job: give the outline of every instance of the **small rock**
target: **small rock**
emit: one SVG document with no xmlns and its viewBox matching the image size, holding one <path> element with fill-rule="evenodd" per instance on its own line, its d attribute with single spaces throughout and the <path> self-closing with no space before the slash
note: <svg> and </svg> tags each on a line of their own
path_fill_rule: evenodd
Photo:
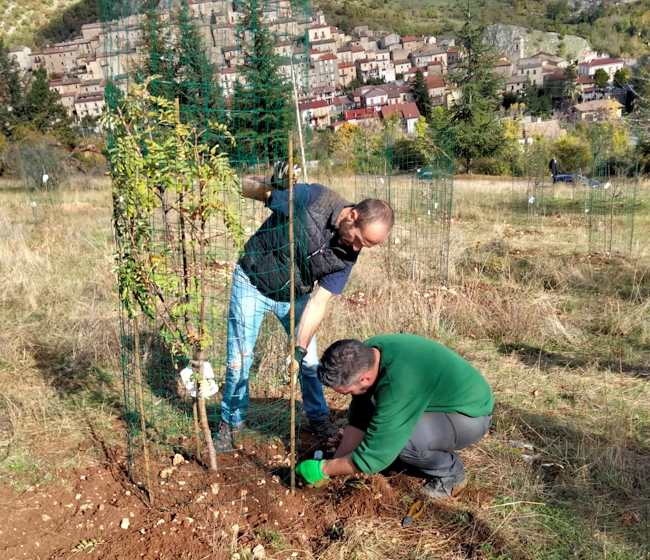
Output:
<svg viewBox="0 0 650 560">
<path fill-rule="evenodd" d="M 264 549 L 263 545 L 259 544 L 253 548 L 252 552 L 252 556 L 253 560 L 264 560 L 266 557 L 265 549 Z"/>
<path fill-rule="evenodd" d="M 82 495 L 80 494 L 76 494 L 75 499 L 76 501 L 77 499 L 77 501 L 81 499 Z"/>
<path fill-rule="evenodd" d="M 120 528 L 125 530 L 129 528 L 130 524 L 130 522 L 129 518 L 123 518 L 120 524 Z"/>
<path fill-rule="evenodd" d="M 49 515 L 45 514 L 42 515 L 42 520 L 43 522 L 47 522 L 51 520 L 51 517 Z"/>
<path fill-rule="evenodd" d="M 179 466 L 185 463 L 186 462 L 183 456 L 182 455 L 177 453 L 178 454 L 175 454 L 172 461 L 172 465 L 175 467 Z"/>
<path fill-rule="evenodd" d="M 132 493 L 128 490 L 126 490 L 125 495 L 130 496 L 131 494 Z"/>
<path fill-rule="evenodd" d="M 195 503 L 200 503 L 205 500 L 205 495 L 201 494 L 195 499 Z"/>
<path fill-rule="evenodd" d="M 212 483 L 210 488 L 213 495 L 218 495 L 220 490 L 220 486 L 219 483 Z"/>
<path fill-rule="evenodd" d="M 233 553 L 231 557 L 231 560 L 241 560 L 241 555 L 238 553 Z"/>
<path fill-rule="evenodd" d="M 175 472 L 176 468 L 172 466 L 173 467 L 168 467 L 161 470 L 159 474 L 160 478 L 164 480 L 168 478 Z"/>
<path fill-rule="evenodd" d="M 158 526 L 165 523 L 165 520 L 161 518 L 162 519 L 159 519 L 156 523 L 157 527 Z"/>
</svg>

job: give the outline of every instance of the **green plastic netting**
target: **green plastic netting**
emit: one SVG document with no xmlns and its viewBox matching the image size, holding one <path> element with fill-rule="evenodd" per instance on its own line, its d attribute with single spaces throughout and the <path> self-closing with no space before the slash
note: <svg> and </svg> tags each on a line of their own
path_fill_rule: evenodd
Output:
<svg viewBox="0 0 650 560">
<path fill-rule="evenodd" d="M 136 117 L 132 128 L 151 126 L 131 148 L 145 159 L 153 149 L 146 137 L 179 152 L 179 126 L 195 131 L 197 143 L 223 154 L 240 179 L 253 175 L 270 181 L 275 162 L 288 159 L 288 138 L 293 138 L 293 157 L 301 169 L 298 179 L 327 184 L 350 202 L 370 197 L 384 199 L 395 208 L 397 224 L 389 242 L 372 254 L 381 272 L 396 278 L 436 284 L 447 279 L 453 184 L 452 150 L 441 143 L 434 150 L 423 132 L 415 142 L 399 131 L 399 118 L 354 128 L 338 159 L 331 159 L 331 132 L 312 130 L 316 118 L 301 106 L 314 92 L 314 54 L 309 39 L 309 27 L 320 17 L 302 0 L 191 1 L 101 1 L 102 49 L 100 59 L 107 81 L 106 93 L 108 112 L 116 118 L 125 116 L 127 91 L 134 86 L 146 84 L 148 94 L 176 109 L 166 124 Z M 146 486 L 141 444 L 145 435 L 154 455 L 181 449 L 192 453 L 192 403 L 176 394 L 180 371 L 198 358 L 210 362 L 221 391 L 207 400 L 207 415 L 213 433 L 221 420 L 224 383 L 234 369 L 250 366 L 250 390 L 241 376 L 227 387 L 236 394 L 228 398 L 232 408 L 241 408 L 250 434 L 288 438 L 290 413 L 286 368 L 287 345 L 286 326 L 286 288 L 266 294 L 271 302 L 230 305 L 235 270 L 244 242 L 262 225 L 275 229 L 273 252 L 286 257 L 289 245 L 287 219 L 269 219 L 270 212 L 262 203 L 241 197 L 230 189 L 213 189 L 207 198 L 201 181 L 183 177 L 181 162 L 164 154 L 165 170 L 150 164 L 136 171 L 130 161 L 112 157 L 116 241 L 121 295 L 155 284 L 157 290 L 152 300 L 122 299 L 122 359 L 124 378 L 125 417 L 128 427 L 132 477 Z M 295 205 L 297 269 L 300 275 L 306 270 L 307 238 L 303 225 L 304 209 L 299 200 Z M 124 126 L 107 130 L 109 151 L 119 154 L 133 130 Z M 234 318 L 245 331 L 246 343 L 227 355 L 228 322 Z M 228 212 L 204 214 L 205 201 Z M 287 275 L 287 262 L 283 262 L 271 275 Z M 206 334 L 175 339 L 174 331 Z M 153 194 L 141 199 L 140 187 Z M 264 279 L 251 277 L 253 284 Z"/>
</svg>

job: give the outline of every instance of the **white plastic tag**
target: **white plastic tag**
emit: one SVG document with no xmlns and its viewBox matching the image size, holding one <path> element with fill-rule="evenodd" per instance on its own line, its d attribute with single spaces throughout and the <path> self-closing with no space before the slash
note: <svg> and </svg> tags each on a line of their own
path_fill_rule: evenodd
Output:
<svg viewBox="0 0 650 560">
<path fill-rule="evenodd" d="M 201 372 L 203 376 L 202 389 L 201 393 L 203 398 L 208 398 L 214 395 L 218 392 L 218 385 L 215 380 L 213 368 L 208 361 L 204 361 L 202 364 Z M 187 390 L 192 397 L 196 397 L 196 385 L 192 368 L 188 367 L 183 369 L 180 373 L 181 378 Z"/>
</svg>

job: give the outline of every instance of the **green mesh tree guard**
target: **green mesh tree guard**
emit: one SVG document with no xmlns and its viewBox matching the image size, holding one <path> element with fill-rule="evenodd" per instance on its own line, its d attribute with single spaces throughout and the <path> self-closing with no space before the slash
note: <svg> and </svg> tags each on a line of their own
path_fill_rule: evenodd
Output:
<svg viewBox="0 0 650 560">
<path fill-rule="evenodd" d="M 636 214 L 641 206 L 639 195 L 640 170 L 637 163 L 616 161 L 597 153 L 592 154 L 592 164 L 587 168 L 561 169 L 555 182 L 550 169 L 550 160 L 553 156 L 552 150 L 542 142 L 535 142 L 525 147 L 525 177 L 512 177 L 511 198 L 511 223 L 537 228 L 541 232 L 548 228 L 566 228 L 567 232 L 563 237 L 553 236 L 553 243 L 560 250 L 566 252 L 594 252 L 599 253 L 633 255 L 638 245 L 638 233 L 635 229 Z M 609 146 L 600 149 L 607 150 Z"/>
<path fill-rule="evenodd" d="M 247 325 L 251 315 L 262 315 L 261 311 L 229 308 L 232 274 L 241 251 L 222 213 L 198 221 L 186 201 L 201 189 L 201 182 L 178 187 L 183 181 L 176 170 L 156 169 L 154 164 L 141 172 L 141 183 L 127 180 L 126 195 L 145 185 L 154 193 L 151 211 L 144 216 L 146 246 L 138 245 L 126 226 L 131 215 L 125 211 L 117 192 L 114 207 L 119 268 L 139 249 L 149 258 L 149 285 L 156 284 L 159 296 L 149 308 L 138 301 L 122 313 L 122 350 L 125 408 L 134 480 L 145 483 L 141 442 L 145 436 L 152 444 L 153 455 L 179 448 L 193 454 L 191 402 L 181 397 L 179 372 L 197 359 L 188 346 L 169 340 L 169 316 L 185 317 L 185 326 L 196 322 L 197 306 L 205 306 L 205 341 L 197 346 L 211 366 L 221 390 L 207 401 L 208 420 L 214 432 L 220 423 L 220 400 L 227 372 L 241 367 L 242 360 L 250 369 L 250 395 L 236 379 L 234 403 L 250 397 L 251 402 L 246 419 L 251 430 L 285 438 L 288 433 L 289 406 L 286 367 L 287 337 L 281 324 L 270 316 Z M 264 180 L 270 179 L 274 162 L 288 159 L 287 141 L 296 126 L 294 89 L 301 96 L 307 85 L 308 44 L 306 30 L 312 19 L 309 4 L 301 1 L 171 1 L 151 2 L 102 0 L 103 48 L 100 58 L 107 80 L 106 96 L 110 114 L 123 115 L 127 91 L 135 84 L 146 84 L 149 94 L 177 105 L 178 123 L 154 130 L 152 139 L 174 146 L 173 126 L 188 126 L 197 132 L 197 142 L 227 155 L 230 166 L 242 177 L 254 173 Z M 225 189 L 220 202 L 248 238 L 270 215 L 262 203 L 234 196 Z M 241 329 L 259 330 L 259 335 L 240 342 L 228 361 L 227 344 L 228 323 L 237 312 Z M 275 252 L 288 253 L 287 219 L 266 222 L 266 227 L 277 228 Z M 296 250 L 304 254 L 304 231 L 300 226 L 303 210 L 296 204 Z M 125 140 L 125 136 L 108 129 L 109 150 Z M 203 227 L 205 244 L 192 239 L 195 227 Z M 146 140 L 140 151 L 144 159 L 152 154 Z M 288 274 L 287 265 L 280 263 L 274 274 Z M 202 278 L 203 296 L 196 295 L 197 278 Z M 125 173 L 111 160 L 114 177 Z M 284 294 L 267 294 L 284 302 Z M 122 280 L 120 290 L 132 288 Z M 168 177 L 176 177 L 175 184 L 167 184 Z"/>
<path fill-rule="evenodd" d="M 385 134 L 377 146 L 362 150 L 366 157 L 360 159 L 361 168 L 355 182 L 355 196 L 357 200 L 370 197 L 388 200 L 395 212 L 395 225 L 386 246 L 376 249 L 382 253 L 389 276 L 396 279 L 411 279 L 425 287 L 447 282 L 449 273 L 449 255 L 453 194 L 453 162 L 448 155 L 452 151 L 449 147 L 433 149 L 430 145 L 421 150 L 405 149 L 400 141 Z"/>
</svg>

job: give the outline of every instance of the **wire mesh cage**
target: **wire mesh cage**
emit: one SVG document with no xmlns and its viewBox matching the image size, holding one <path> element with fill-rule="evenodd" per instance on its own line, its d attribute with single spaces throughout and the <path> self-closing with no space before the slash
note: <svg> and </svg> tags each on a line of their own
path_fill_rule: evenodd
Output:
<svg viewBox="0 0 650 560">
<path fill-rule="evenodd" d="M 260 188 L 268 185 L 285 194 L 287 177 L 272 165 L 294 155 L 289 148 L 291 132 L 295 128 L 297 99 L 304 93 L 308 78 L 308 28 L 312 17 L 308 2 L 286 0 L 229 2 L 221 1 L 194 2 L 182 1 L 140 2 L 123 0 L 102 2 L 102 55 L 98 57 L 107 79 L 108 141 L 114 187 L 114 220 L 118 253 L 118 282 L 122 303 L 122 354 L 125 406 L 132 476 L 152 490 L 151 481 L 146 482 L 147 440 L 154 443 L 153 453 L 179 449 L 201 456 L 200 447 L 189 442 L 198 421 L 207 428 L 202 435 L 208 440 L 222 418 L 257 431 L 286 436 L 290 414 L 285 359 L 289 326 L 288 264 L 280 258 L 276 269 L 261 271 L 260 256 L 265 247 L 259 239 L 244 246 L 243 241 L 257 230 L 263 230 L 276 255 L 289 255 L 288 219 L 285 213 L 272 212 L 262 202 L 239 197 L 239 187 L 248 181 Z M 296 208 L 296 249 L 301 255 L 308 249 L 300 224 L 305 212 L 300 198 L 293 206 L 282 193 L 279 204 Z M 205 416 L 187 398 L 187 393 L 206 398 Z M 248 257 L 246 275 L 241 257 Z"/>
<path fill-rule="evenodd" d="M 381 248 L 387 272 L 390 277 L 416 280 L 424 285 L 444 283 L 448 280 L 451 215 L 453 196 L 453 175 L 438 167 L 428 166 L 408 174 L 404 173 L 381 175 L 360 175 L 356 177 L 355 191 L 357 200 L 369 197 L 384 199 L 389 202 L 395 212 L 396 222 L 386 246 Z"/>
<path fill-rule="evenodd" d="M 607 162 L 596 162 L 591 179 L 583 181 L 584 209 L 590 251 L 608 254 L 614 253 L 632 255 L 638 250 L 638 236 L 635 227 L 636 213 L 640 207 L 639 188 L 640 175 L 637 164 L 614 167 Z"/>
<path fill-rule="evenodd" d="M 588 169 L 577 168 L 566 171 L 553 169 L 554 159 L 550 158 L 547 147 L 531 145 L 526 148 L 526 175 L 522 178 L 512 178 L 511 198 L 512 222 L 534 227 L 542 231 L 546 228 L 561 227 L 567 229 L 564 237 L 553 241 L 557 248 L 570 252 L 594 252 L 632 255 L 638 242 L 638 234 L 635 230 L 635 216 L 640 207 L 639 194 L 639 172 L 637 166 L 620 163 L 613 166 L 611 160 L 593 155 L 592 163 Z"/>
</svg>

